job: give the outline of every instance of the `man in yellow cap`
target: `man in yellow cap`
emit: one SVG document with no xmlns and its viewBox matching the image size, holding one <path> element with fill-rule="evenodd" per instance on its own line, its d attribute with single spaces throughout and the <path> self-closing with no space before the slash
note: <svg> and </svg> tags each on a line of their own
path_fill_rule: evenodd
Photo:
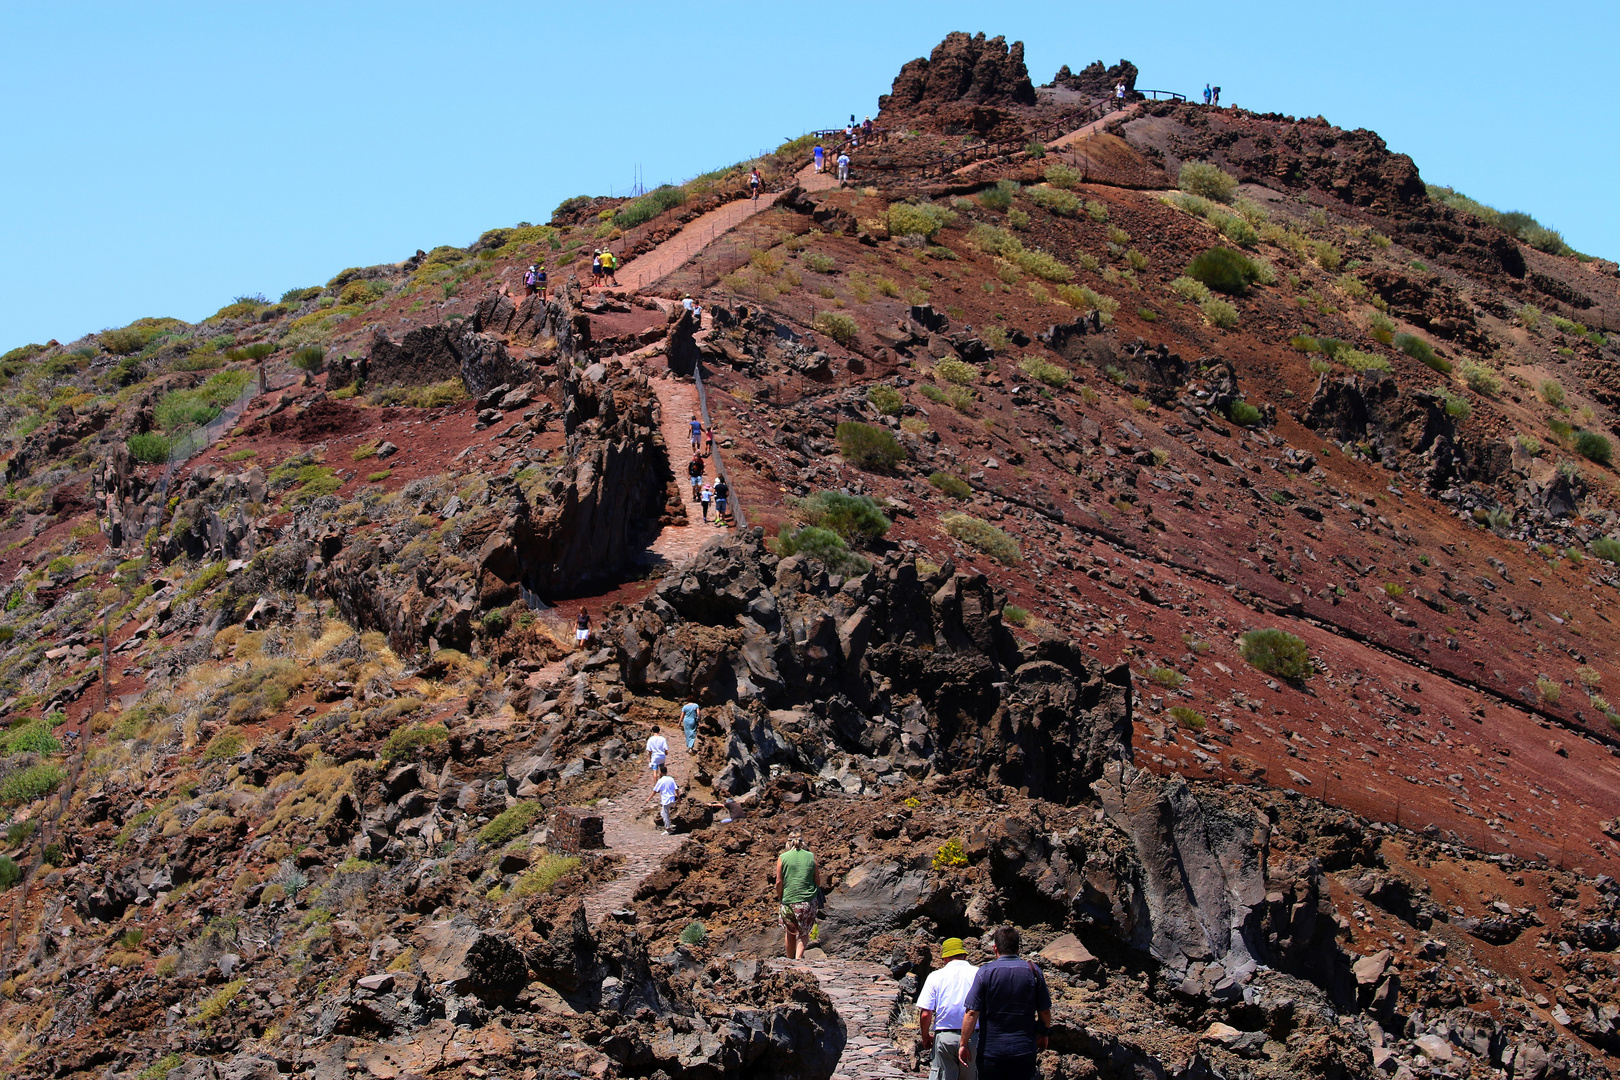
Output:
<svg viewBox="0 0 1620 1080">
<path fill-rule="evenodd" d="M 965 1001 L 978 969 L 966 960 L 967 952 L 962 939 L 953 937 L 945 940 L 940 948 L 944 966 L 930 973 L 925 982 L 918 1000 L 920 1033 L 924 1048 L 933 1050 L 929 1080 L 974 1080 L 974 1065 L 960 1063 L 961 1033 Z"/>
</svg>

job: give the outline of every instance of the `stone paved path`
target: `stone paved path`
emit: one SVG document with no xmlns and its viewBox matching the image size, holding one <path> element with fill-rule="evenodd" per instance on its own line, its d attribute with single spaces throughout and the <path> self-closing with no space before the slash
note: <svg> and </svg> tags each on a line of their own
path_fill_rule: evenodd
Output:
<svg viewBox="0 0 1620 1080">
<path fill-rule="evenodd" d="M 913 1053 L 896 1045 L 889 1033 L 889 1026 L 899 1005 L 899 985 L 884 967 L 873 963 L 827 959 L 772 962 L 812 973 L 845 1023 L 847 1042 L 832 1080 L 871 1080 L 912 1075 Z"/>
<path fill-rule="evenodd" d="M 617 876 L 585 896 L 584 903 L 588 922 L 595 926 L 616 911 L 629 908 L 635 891 L 644 879 L 656 871 L 667 856 L 675 851 L 683 841 L 682 835 L 666 835 L 653 823 L 656 819 L 656 802 L 642 804 L 652 784 L 644 746 L 638 746 L 634 767 L 626 770 L 624 790 L 614 798 L 601 801 L 596 807 L 603 815 L 604 837 L 608 851 L 623 857 Z M 683 795 L 687 794 L 693 765 L 677 719 L 663 725 L 663 733 L 670 746 L 667 764 Z"/>
<path fill-rule="evenodd" d="M 677 485 L 685 502 L 688 518 L 687 526 L 665 526 L 649 550 L 667 566 L 676 566 L 693 556 L 711 539 L 724 531 L 721 527 L 703 521 L 700 506 L 691 500 L 689 479 L 685 470 L 691 456 L 689 433 L 691 417 L 698 414 L 698 399 L 695 384 L 690 380 L 661 371 L 657 373 L 649 372 L 649 381 L 660 402 L 662 416 L 661 431 L 669 451 Z M 706 479 L 712 482 L 715 476 L 712 459 L 706 458 Z"/>
</svg>

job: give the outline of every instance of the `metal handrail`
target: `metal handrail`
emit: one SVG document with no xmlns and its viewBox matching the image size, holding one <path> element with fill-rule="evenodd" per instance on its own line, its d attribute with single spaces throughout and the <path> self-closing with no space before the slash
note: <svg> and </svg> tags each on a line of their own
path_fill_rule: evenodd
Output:
<svg viewBox="0 0 1620 1080">
<path fill-rule="evenodd" d="M 1161 100 L 1161 94 L 1163 100 L 1187 101 L 1186 95 L 1177 92 L 1153 90 L 1144 90 L 1138 89 L 1133 92 L 1138 95 L 1150 97 L 1153 101 Z"/>
</svg>

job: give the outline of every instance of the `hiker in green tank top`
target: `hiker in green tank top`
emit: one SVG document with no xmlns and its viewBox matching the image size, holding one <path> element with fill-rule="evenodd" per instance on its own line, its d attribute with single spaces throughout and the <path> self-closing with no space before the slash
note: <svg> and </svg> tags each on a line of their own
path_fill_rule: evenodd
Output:
<svg viewBox="0 0 1620 1080">
<path fill-rule="evenodd" d="M 802 958 L 807 947 L 819 908 L 818 896 L 824 886 L 823 876 L 813 854 L 804 847 L 801 834 L 795 831 L 788 838 L 788 848 L 779 857 L 776 868 L 776 890 L 779 907 L 779 918 L 785 932 L 785 955 L 791 958 Z"/>
</svg>

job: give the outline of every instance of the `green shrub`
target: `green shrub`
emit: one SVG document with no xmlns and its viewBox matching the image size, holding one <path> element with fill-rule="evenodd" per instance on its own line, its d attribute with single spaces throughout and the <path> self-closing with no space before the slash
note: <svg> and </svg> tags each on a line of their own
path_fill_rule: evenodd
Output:
<svg viewBox="0 0 1620 1080">
<path fill-rule="evenodd" d="M 1565 400 L 1564 388 L 1557 380 L 1547 379 L 1540 384 L 1539 393 L 1542 399 L 1549 405 L 1555 408 L 1561 408 Z"/>
<path fill-rule="evenodd" d="M 205 748 L 202 759 L 205 763 L 232 758 L 241 753 L 246 742 L 245 734 L 240 728 L 226 727 L 211 738 Z"/>
<path fill-rule="evenodd" d="M 1474 361 L 1466 361 L 1461 365 L 1460 373 L 1465 383 L 1478 394 L 1495 395 L 1500 389 L 1500 380 L 1494 371 L 1485 365 Z"/>
<path fill-rule="evenodd" d="M 22 879 L 24 870 L 8 855 L 0 855 L 0 891 L 8 890 Z"/>
<path fill-rule="evenodd" d="M 940 518 L 949 535 L 1007 565 L 1018 565 L 1022 561 L 1018 545 L 1009 535 L 979 518 L 961 513 L 948 513 Z"/>
<path fill-rule="evenodd" d="M 957 359 L 947 358 L 937 362 L 934 369 L 934 374 L 945 381 L 960 386 L 970 385 L 977 382 L 981 376 L 980 370 L 973 365 Z"/>
<path fill-rule="evenodd" d="M 1467 419 L 1471 413 L 1471 405 L 1466 399 L 1449 391 L 1443 387 L 1436 386 L 1432 392 L 1441 398 L 1443 408 L 1447 415 L 1459 421 Z"/>
<path fill-rule="evenodd" d="M 1169 197 L 1166 201 L 1171 205 L 1177 207 L 1194 216 L 1204 218 L 1217 211 L 1218 204 L 1197 195 L 1183 192 Z"/>
<path fill-rule="evenodd" d="M 1024 374 L 1037 381 L 1055 388 L 1061 388 L 1067 385 L 1071 377 L 1068 371 L 1039 357 L 1029 355 L 1020 364 L 1020 369 Z"/>
<path fill-rule="evenodd" d="M 1224 329 L 1236 326 L 1239 321 L 1239 314 L 1236 308 L 1228 302 L 1211 296 L 1200 305 L 1200 310 L 1208 322 L 1215 327 Z"/>
<path fill-rule="evenodd" d="M 227 983 L 202 1003 L 197 1013 L 192 1019 L 193 1024 L 208 1024 L 220 1018 L 226 1011 L 236 997 L 246 985 L 248 980 L 243 978 Z"/>
<path fill-rule="evenodd" d="M 1544 444 L 1537 438 L 1532 435 L 1520 434 L 1517 438 L 1517 442 L 1530 457 L 1539 457 L 1545 450 Z"/>
<path fill-rule="evenodd" d="M 61 767 L 46 763 L 39 763 L 12 773 L 0 782 L 0 805 L 16 806 L 28 803 L 44 797 L 55 791 L 65 778 L 65 772 Z"/>
<path fill-rule="evenodd" d="M 1013 260 L 1017 266 L 1026 272 L 1047 281 L 1058 283 L 1072 281 L 1073 271 L 1054 256 L 1042 249 L 1026 249 L 1017 253 Z"/>
<path fill-rule="evenodd" d="M 1612 564 L 1620 564 L 1620 541 L 1606 536 L 1592 540 L 1588 546 L 1591 553 L 1596 557 L 1604 560 Z"/>
<path fill-rule="evenodd" d="M 1209 218 L 1210 223 L 1225 238 L 1242 247 L 1252 247 L 1259 242 L 1259 233 L 1250 222 L 1239 216 L 1222 213 L 1212 213 Z"/>
<path fill-rule="evenodd" d="M 940 870 L 967 866 L 969 862 L 965 847 L 959 839 L 951 838 L 944 842 L 936 851 L 931 859 L 932 868 L 936 871 Z"/>
<path fill-rule="evenodd" d="M 1370 372 L 1387 373 L 1391 367 L 1389 360 L 1383 356 L 1349 348 L 1339 350 L 1336 359 L 1350 367 L 1354 371 L 1362 373 Z"/>
<path fill-rule="evenodd" d="M 1239 185 L 1237 178 L 1225 172 L 1213 164 L 1200 161 L 1187 161 L 1182 164 L 1178 177 L 1178 186 L 1186 192 L 1223 203 L 1231 203 Z"/>
<path fill-rule="evenodd" d="M 1179 705 L 1170 707 L 1167 711 L 1168 715 L 1180 726 L 1193 731 L 1203 731 L 1206 726 L 1206 719 L 1203 714 L 1187 706 Z"/>
<path fill-rule="evenodd" d="M 1263 418 L 1263 414 L 1260 409 L 1244 401 L 1234 401 L 1228 410 L 1228 417 L 1234 423 L 1244 427 L 1252 427 L 1260 423 Z"/>
<path fill-rule="evenodd" d="M 776 540 L 775 553 L 782 558 L 802 554 L 821 562 L 829 572 L 849 577 L 859 576 L 870 570 L 870 563 L 850 551 L 842 538 L 832 530 L 811 526 L 807 526 L 794 530 L 781 532 Z"/>
<path fill-rule="evenodd" d="M 702 944 L 708 935 L 705 925 L 702 921 L 692 921 L 679 934 L 680 942 L 689 946 Z"/>
<path fill-rule="evenodd" d="M 324 366 L 325 352 L 324 348 L 318 345 L 312 345 L 299 348 L 294 351 L 290 359 L 294 367 L 312 374 L 319 373 Z"/>
<path fill-rule="evenodd" d="M 481 843 L 492 846 L 501 846 L 520 836 L 530 828 L 540 809 L 539 804 L 531 801 L 522 801 L 506 809 L 489 821 L 478 833 L 478 838 Z"/>
<path fill-rule="evenodd" d="M 381 755 L 385 760 L 418 759 L 425 749 L 444 743 L 448 738 L 448 730 L 441 725 L 435 724 L 428 725 L 412 724 L 392 730 L 382 744 Z"/>
<path fill-rule="evenodd" d="M 172 439 L 156 431 L 131 435 L 126 441 L 126 446 L 132 458 L 138 461 L 150 463 L 162 463 L 167 461 L 172 449 Z"/>
<path fill-rule="evenodd" d="M 1549 429 L 1561 442 L 1569 440 L 1574 432 L 1573 426 L 1567 422 L 1557 417 L 1552 417 L 1547 420 Z"/>
<path fill-rule="evenodd" d="M 1086 207 L 1088 216 L 1094 221 L 1101 223 L 1108 221 L 1109 213 L 1107 206 L 1098 200 L 1087 200 Z"/>
<path fill-rule="evenodd" d="M 1021 626 L 1027 624 L 1029 617 L 1029 612 L 1023 607 L 1009 603 L 1004 605 L 1002 612 L 1002 617 L 1005 621 Z"/>
<path fill-rule="evenodd" d="M 1426 341 L 1414 335 L 1401 333 L 1392 335 L 1390 343 L 1396 348 L 1434 370 L 1446 375 L 1451 372 L 1452 366 L 1448 361 L 1437 355 L 1431 345 Z"/>
<path fill-rule="evenodd" d="M 1383 584 L 1383 589 L 1389 599 L 1398 599 L 1405 595 L 1405 591 L 1404 586 L 1399 583 L 1393 582 L 1387 582 Z"/>
<path fill-rule="evenodd" d="M 957 476 L 940 471 L 936 471 L 929 476 L 929 483 L 949 497 L 961 501 L 971 497 L 972 489 L 966 481 Z"/>
<path fill-rule="evenodd" d="M 889 231 L 892 236 L 920 235 L 931 240 L 942 229 L 956 220 L 956 213 L 944 207 L 930 203 L 895 203 L 888 206 L 887 217 Z"/>
<path fill-rule="evenodd" d="M 1251 284 L 1261 280 L 1262 272 L 1256 263 L 1241 253 L 1229 248 L 1214 247 L 1195 257 L 1187 267 L 1186 275 L 1215 290 L 1233 295 L 1241 295 L 1246 292 Z"/>
<path fill-rule="evenodd" d="M 1184 276 L 1176 278 L 1169 287 L 1179 296 L 1195 304 L 1201 304 L 1210 299 L 1212 295 L 1208 287 L 1202 282 L 1190 277 Z"/>
<path fill-rule="evenodd" d="M 1054 163 L 1046 168 L 1043 175 L 1046 182 L 1054 187 L 1064 189 L 1071 189 L 1079 186 L 1083 178 L 1081 173 L 1073 167 L 1060 163 Z"/>
<path fill-rule="evenodd" d="M 989 210 L 998 211 L 1005 211 L 1011 207 L 1013 200 L 1019 189 L 1017 182 L 1009 179 L 1003 179 L 981 193 L 978 198 L 980 205 Z"/>
<path fill-rule="evenodd" d="M 1185 683 L 1186 677 L 1181 673 L 1172 668 L 1161 666 L 1155 666 L 1148 669 L 1147 674 L 1148 678 L 1158 685 L 1167 689 L 1177 689 Z"/>
<path fill-rule="evenodd" d="M 1057 286 L 1057 291 L 1060 301 L 1066 305 L 1081 311 L 1096 310 L 1105 324 L 1111 321 L 1119 306 L 1116 300 L 1098 293 L 1084 285 L 1065 285 Z"/>
<path fill-rule="evenodd" d="M 905 458 L 905 451 L 893 434 L 885 428 L 852 421 L 843 421 L 836 426 L 836 438 L 842 455 L 846 461 L 863 469 L 882 471 L 891 470 Z"/>
<path fill-rule="evenodd" d="M 847 347 L 853 344 L 858 338 L 859 328 L 854 318 L 846 314 L 828 311 L 821 311 L 816 314 L 811 324 L 814 328 L 841 345 Z"/>
<path fill-rule="evenodd" d="M 632 201 L 621 206 L 615 213 L 612 219 L 613 224 L 620 229 L 632 228 L 684 203 L 686 196 L 684 190 L 671 185 L 664 185 Z"/>
<path fill-rule="evenodd" d="M 45 756 L 59 752 L 62 746 L 52 733 L 50 725 L 43 721 L 33 721 L 11 729 L 4 738 L 4 753 L 9 754 L 30 753 Z"/>
<path fill-rule="evenodd" d="M 812 271 L 823 274 L 831 274 L 836 270 L 837 262 L 832 256 L 818 252 L 806 252 L 801 261 Z"/>
<path fill-rule="evenodd" d="M 1608 464 L 1611 458 L 1612 450 L 1609 440 L 1597 432 L 1589 430 L 1582 430 L 1574 435 L 1574 449 L 1584 457 L 1599 464 Z"/>
<path fill-rule="evenodd" d="M 1269 628 L 1247 632 L 1241 639 L 1241 653 L 1244 660 L 1259 670 L 1280 678 L 1297 681 L 1307 678 L 1311 672 L 1310 659 L 1306 645 L 1303 640 L 1280 629 Z"/>
<path fill-rule="evenodd" d="M 866 396 L 868 400 L 880 414 L 890 416 L 898 414 L 904 403 L 904 399 L 898 390 L 891 386 L 884 384 L 876 384 L 869 388 Z"/>
<path fill-rule="evenodd" d="M 1076 217 L 1083 211 L 1083 201 L 1072 192 L 1057 187 L 1037 186 L 1028 189 L 1026 193 L 1028 198 L 1037 205 L 1054 214 L 1069 217 Z"/>
<path fill-rule="evenodd" d="M 387 288 L 382 283 L 370 280 L 357 280 L 349 283 L 342 287 L 338 299 L 339 304 L 345 306 L 362 306 L 370 303 L 385 294 Z"/>
<path fill-rule="evenodd" d="M 869 496 L 848 494 L 835 491 L 821 491 L 798 502 L 795 507 L 809 525 L 830 530 L 847 541 L 860 537 L 866 540 L 880 539 L 891 526 L 877 501 Z"/>
<path fill-rule="evenodd" d="M 289 305 L 300 304 L 317 297 L 323 291 L 321 286 L 313 286 L 301 288 L 292 288 L 285 291 L 280 298 L 280 303 Z"/>
<path fill-rule="evenodd" d="M 1394 343 L 1396 323 L 1382 312 L 1375 310 L 1369 313 L 1368 318 L 1369 328 L 1374 338 L 1381 344 L 1389 345 Z"/>
</svg>

